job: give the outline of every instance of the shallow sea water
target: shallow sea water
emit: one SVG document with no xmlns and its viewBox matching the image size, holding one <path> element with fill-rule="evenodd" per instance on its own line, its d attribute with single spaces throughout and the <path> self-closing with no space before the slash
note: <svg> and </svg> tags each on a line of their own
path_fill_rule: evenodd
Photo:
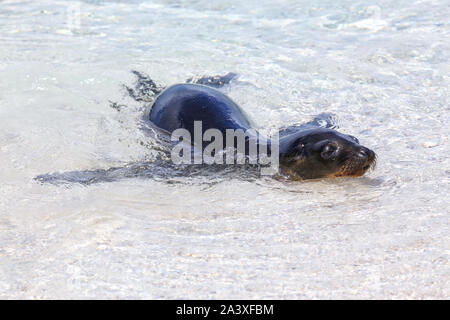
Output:
<svg viewBox="0 0 450 320">
<path fill-rule="evenodd" d="M 89 298 L 212 299 L 398 298 L 415 299 L 450 299 L 449 236 L 449 95 L 450 9 L 446 1 L 231 1 L 9 1 L 0 1 L 0 298 L 41 299 Z M 240 176 L 214 179 L 210 176 L 182 177 L 170 184 L 163 179 L 130 179 L 87 186 L 39 184 L 32 178 L 43 173 L 107 168 L 152 158 L 156 152 L 142 128 L 143 105 L 128 97 L 122 85 L 135 82 L 131 69 L 147 73 L 160 84 L 169 85 L 192 77 L 236 72 L 239 79 L 224 89 L 264 131 L 270 132 L 285 125 L 306 121 L 320 112 L 334 112 L 338 117 L 341 132 L 352 134 L 378 154 L 378 168 L 361 178 L 288 182 L 265 177 L 251 181 Z M 120 112 L 110 107 L 110 100 L 127 106 Z"/>
</svg>

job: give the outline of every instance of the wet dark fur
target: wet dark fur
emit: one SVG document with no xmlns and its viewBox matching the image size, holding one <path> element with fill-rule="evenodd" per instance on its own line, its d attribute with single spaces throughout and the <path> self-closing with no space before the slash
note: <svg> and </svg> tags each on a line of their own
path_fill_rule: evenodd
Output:
<svg viewBox="0 0 450 320">
<path fill-rule="evenodd" d="M 357 177 L 363 175 L 367 170 L 375 168 L 376 158 L 375 152 L 359 144 L 359 142 L 355 137 L 343 134 L 328 128 L 315 128 L 296 132 L 286 135 L 280 138 L 280 166 L 282 170 L 294 179 L 309 179 L 329 177 L 329 178 L 342 177 Z"/>
</svg>

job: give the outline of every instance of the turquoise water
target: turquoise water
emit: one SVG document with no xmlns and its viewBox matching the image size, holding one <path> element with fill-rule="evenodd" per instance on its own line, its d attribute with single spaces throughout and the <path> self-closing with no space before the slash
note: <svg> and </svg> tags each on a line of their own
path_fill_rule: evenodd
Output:
<svg viewBox="0 0 450 320">
<path fill-rule="evenodd" d="M 449 299 L 449 118 L 449 7 L 445 1 L 219 1 L 43 1 L 0 1 L 0 298 L 51 299 L 68 298 L 235 299 L 372 298 Z M 323 111 L 337 114 L 341 131 L 353 135 L 379 155 L 377 169 L 362 178 L 297 182 L 280 181 L 266 177 L 252 181 L 239 178 L 181 177 L 171 184 L 161 179 L 130 179 L 87 186 L 76 185 L 57 186 L 37 183 L 33 178 L 42 173 L 105 168 L 152 159 L 158 150 L 141 126 L 144 106 L 128 97 L 122 84 L 132 85 L 135 80 L 130 70 L 143 71 L 164 86 L 193 77 L 236 72 L 240 79 L 223 90 L 243 108 L 263 132 L 306 120 Z M 110 107 L 110 100 L 127 106 L 120 112 Z"/>
</svg>

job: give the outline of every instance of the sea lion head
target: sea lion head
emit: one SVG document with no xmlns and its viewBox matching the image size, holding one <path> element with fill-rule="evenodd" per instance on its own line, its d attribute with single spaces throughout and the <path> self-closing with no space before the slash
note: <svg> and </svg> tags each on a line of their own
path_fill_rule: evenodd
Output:
<svg viewBox="0 0 450 320">
<path fill-rule="evenodd" d="M 376 162 L 376 154 L 371 150 L 359 144 L 358 139 L 350 135 L 343 134 L 331 129 L 321 128 L 309 130 L 294 133 L 280 139 L 280 166 L 283 172 L 292 178 L 297 179 L 331 178 L 340 177 L 356 177 L 361 176 L 370 169 L 374 169 Z"/>
</svg>

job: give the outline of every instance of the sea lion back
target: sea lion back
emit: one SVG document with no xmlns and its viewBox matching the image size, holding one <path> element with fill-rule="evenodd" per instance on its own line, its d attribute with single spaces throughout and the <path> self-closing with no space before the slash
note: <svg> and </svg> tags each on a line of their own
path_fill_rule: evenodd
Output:
<svg viewBox="0 0 450 320">
<path fill-rule="evenodd" d="M 213 128 L 217 129 L 224 133 L 226 129 L 241 129 L 246 130 L 251 128 L 250 122 L 242 111 L 240 107 L 229 98 L 219 91 L 206 86 L 194 84 L 178 84 L 170 87 L 163 91 L 156 99 L 151 109 L 149 118 L 154 124 L 170 133 L 177 129 L 182 128 L 187 129 L 192 135 L 194 131 L 194 121 L 202 121 L 202 133 L 207 130 Z"/>
</svg>

